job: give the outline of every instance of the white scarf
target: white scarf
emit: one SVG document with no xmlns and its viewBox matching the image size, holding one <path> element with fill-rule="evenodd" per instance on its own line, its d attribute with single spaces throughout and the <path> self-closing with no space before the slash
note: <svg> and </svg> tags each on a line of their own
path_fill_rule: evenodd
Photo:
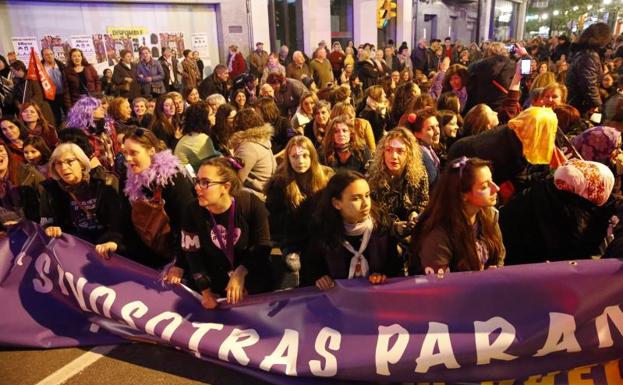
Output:
<svg viewBox="0 0 623 385">
<path fill-rule="evenodd" d="M 366 250 L 374 228 L 374 223 L 369 215 L 363 222 L 360 222 L 353 225 L 345 224 L 346 235 L 351 236 L 359 236 L 363 235 L 360 246 L 357 252 L 347 240 L 344 240 L 343 245 L 347 250 L 353 254 L 350 262 L 348 278 L 349 279 L 361 277 L 367 277 L 369 274 L 369 265 L 367 259 L 363 256 L 363 252 Z"/>
</svg>

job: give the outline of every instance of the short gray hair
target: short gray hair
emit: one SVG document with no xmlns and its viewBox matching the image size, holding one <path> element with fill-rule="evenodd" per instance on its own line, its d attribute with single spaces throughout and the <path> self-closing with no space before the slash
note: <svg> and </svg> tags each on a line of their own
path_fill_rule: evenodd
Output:
<svg viewBox="0 0 623 385">
<path fill-rule="evenodd" d="M 207 104 L 218 104 L 219 106 L 227 103 L 227 102 L 224 96 L 218 93 L 217 93 L 209 95 L 206 99 Z"/>
<path fill-rule="evenodd" d="M 55 148 L 50 157 L 49 162 L 49 170 L 51 178 L 57 180 L 61 180 L 60 176 L 57 172 L 55 166 L 55 162 L 64 154 L 68 152 L 72 153 L 76 158 L 81 165 L 83 172 L 83 180 L 88 180 L 88 178 L 91 168 L 89 159 L 82 149 L 77 145 L 73 143 L 61 143 Z"/>
</svg>

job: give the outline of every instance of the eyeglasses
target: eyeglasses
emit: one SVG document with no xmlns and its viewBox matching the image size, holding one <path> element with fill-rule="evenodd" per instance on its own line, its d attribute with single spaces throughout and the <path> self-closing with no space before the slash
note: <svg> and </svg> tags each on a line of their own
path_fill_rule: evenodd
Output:
<svg viewBox="0 0 623 385">
<path fill-rule="evenodd" d="M 193 182 L 195 186 L 199 186 L 202 189 L 206 189 L 210 187 L 211 185 L 228 183 L 225 181 L 214 181 L 207 178 L 194 178 Z"/>
<path fill-rule="evenodd" d="M 73 163 L 79 161 L 75 158 L 71 158 L 63 161 L 58 160 L 53 163 L 55 167 L 60 168 L 64 165 L 69 166 L 67 167 L 72 167 Z"/>
</svg>

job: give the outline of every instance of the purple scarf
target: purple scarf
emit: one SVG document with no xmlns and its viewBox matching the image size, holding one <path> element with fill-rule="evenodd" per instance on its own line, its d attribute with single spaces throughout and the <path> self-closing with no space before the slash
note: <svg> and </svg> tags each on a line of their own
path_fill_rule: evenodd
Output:
<svg viewBox="0 0 623 385">
<path fill-rule="evenodd" d="M 131 202 L 141 199 L 146 199 L 143 188 L 151 189 L 158 185 L 163 187 L 172 182 L 174 176 L 180 173 L 186 176 L 186 172 L 178 158 L 172 154 L 170 150 L 165 150 L 157 153 L 152 157 L 152 162 L 149 168 L 139 174 L 135 174 L 130 167 L 127 170 L 127 181 L 124 191 Z"/>
</svg>

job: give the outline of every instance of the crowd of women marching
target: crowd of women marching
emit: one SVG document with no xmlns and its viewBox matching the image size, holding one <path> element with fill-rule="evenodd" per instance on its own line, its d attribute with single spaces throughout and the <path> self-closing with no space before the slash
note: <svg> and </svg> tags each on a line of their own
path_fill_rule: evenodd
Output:
<svg viewBox="0 0 623 385">
<path fill-rule="evenodd" d="M 152 58 L 150 49 L 141 47 L 139 59 L 122 49 L 119 63 L 100 77 L 79 49 L 72 49 L 67 64 L 55 60 L 52 50 L 42 50 L 43 65 L 56 86 L 56 99 L 46 101 L 37 82 L 24 80 L 28 69 L 20 60 L 0 58 L 3 112 L 0 122 L 0 220 L 5 230 L 23 219 L 39 222 L 49 238 L 72 234 L 94 244 L 98 254 L 106 260 L 117 254 L 154 268 L 166 267 L 165 279 L 172 284 L 184 282 L 202 294 L 204 307 L 215 308 L 219 296 L 237 304 L 246 294 L 309 285 L 328 291 L 338 279 L 367 278 L 371 284 L 382 284 L 388 277 L 483 270 L 513 264 L 584 258 L 619 257 L 623 254 L 623 230 L 617 219 L 621 214 L 623 83 L 618 76 L 623 58 L 623 36 L 613 38 L 607 25 L 597 22 L 571 42 L 567 37 L 511 43 L 491 42 L 465 47 L 459 41 L 420 41 L 411 51 L 407 45 L 378 47 L 320 43 L 310 59 L 302 51 L 267 53 L 260 42 L 247 58 L 231 45 L 227 63 L 216 65 L 208 77 L 194 53 L 185 50 L 183 60 L 166 47 L 161 58 Z"/>
</svg>

